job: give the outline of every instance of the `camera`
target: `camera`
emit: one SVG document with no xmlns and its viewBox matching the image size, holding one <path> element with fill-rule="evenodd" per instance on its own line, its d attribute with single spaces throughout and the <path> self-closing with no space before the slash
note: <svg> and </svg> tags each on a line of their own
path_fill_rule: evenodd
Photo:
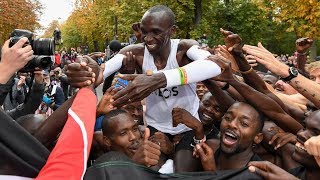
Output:
<svg viewBox="0 0 320 180">
<path fill-rule="evenodd" d="M 34 50 L 34 55 L 46 55 L 51 56 L 49 55 L 54 55 L 55 48 L 55 44 L 53 39 L 48 38 L 44 38 L 34 39 L 33 37 L 33 33 L 27 30 L 17 29 L 16 29 L 11 33 L 10 37 L 10 40 L 9 47 L 11 47 L 21 39 L 21 38 L 26 37 L 28 38 L 28 43 L 27 41 L 26 45 L 31 45 L 33 52 Z"/>
<path fill-rule="evenodd" d="M 34 56 L 33 59 L 28 62 L 23 68 L 18 71 L 21 72 L 33 72 L 37 67 L 41 69 L 49 69 L 47 68 L 51 67 L 52 63 L 53 63 L 50 56 Z"/>
<path fill-rule="evenodd" d="M 17 29 L 16 29 L 11 33 L 10 38 L 9 48 L 10 47 L 11 47 L 18 42 L 21 38 L 26 37 L 28 38 L 28 40 L 24 46 L 29 45 L 31 45 L 33 51 L 35 56 L 32 60 L 28 62 L 24 68 L 19 71 L 21 72 L 32 72 L 37 67 L 42 68 L 40 69 L 45 69 L 49 68 L 52 64 L 51 57 L 49 56 L 54 55 L 55 49 L 55 43 L 54 39 L 48 38 L 44 38 L 34 39 L 34 37 L 33 33 L 27 30 Z"/>
</svg>

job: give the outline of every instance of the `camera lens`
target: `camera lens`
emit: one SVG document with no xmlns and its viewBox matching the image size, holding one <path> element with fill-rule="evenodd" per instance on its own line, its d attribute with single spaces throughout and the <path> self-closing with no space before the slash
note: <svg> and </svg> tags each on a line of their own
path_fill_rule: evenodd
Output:
<svg viewBox="0 0 320 180">
<path fill-rule="evenodd" d="M 40 38 L 35 40 L 34 39 L 33 46 L 33 50 L 35 55 L 54 55 L 55 49 L 54 40 L 49 38 Z"/>
<path fill-rule="evenodd" d="M 39 56 L 38 58 L 34 58 L 36 59 L 35 62 L 36 66 L 41 68 L 42 69 L 46 69 L 50 67 L 52 63 L 51 57 L 49 56 Z"/>
</svg>

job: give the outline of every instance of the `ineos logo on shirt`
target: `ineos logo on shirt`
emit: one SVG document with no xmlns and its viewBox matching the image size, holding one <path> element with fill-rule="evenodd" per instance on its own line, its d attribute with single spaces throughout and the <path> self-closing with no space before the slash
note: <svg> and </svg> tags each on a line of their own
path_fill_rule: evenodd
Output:
<svg viewBox="0 0 320 180">
<path fill-rule="evenodd" d="M 173 87 L 171 88 L 167 88 L 159 89 L 155 91 L 154 90 L 155 95 L 162 97 L 164 97 L 166 99 L 171 97 L 172 96 L 177 96 L 179 94 L 178 89 L 178 87 Z"/>
</svg>

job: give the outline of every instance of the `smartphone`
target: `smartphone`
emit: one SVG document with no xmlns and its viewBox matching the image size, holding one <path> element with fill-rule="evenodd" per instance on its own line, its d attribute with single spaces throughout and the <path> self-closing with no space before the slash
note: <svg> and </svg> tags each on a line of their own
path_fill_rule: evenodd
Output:
<svg viewBox="0 0 320 180">
<path fill-rule="evenodd" d="M 116 84 L 115 83 L 115 88 L 120 88 L 120 87 L 124 88 L 128 86 L 129 81 L 125 80 L 121 78 L 118 78 Z"/>
</svg>

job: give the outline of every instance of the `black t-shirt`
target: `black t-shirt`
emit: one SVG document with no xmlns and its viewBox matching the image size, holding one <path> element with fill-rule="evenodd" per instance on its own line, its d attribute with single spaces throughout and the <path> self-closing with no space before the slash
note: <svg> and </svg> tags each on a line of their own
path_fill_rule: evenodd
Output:
<svg viewBox="0 0 320 180">
<path fill-rule="evenodd" d="M 301 166 L 297 167 L 293 169 L 288 170 L 289 173 L 300 179 L 304 180 L 305 178 L 306 168 L 304 166 Z"/>
<path fill-rule="evenodd" d="M 262 160 L 258 155 L 254 153 L 248 162 L 249 163 L 251 161 L 262 161 Z M 216 160 L 217 160 L 221 153 L 221 149 L 219 147 L 216 151 L 214 156 Z M 246 165 L 247 167 L 247 164 Z"/>
</svg>

